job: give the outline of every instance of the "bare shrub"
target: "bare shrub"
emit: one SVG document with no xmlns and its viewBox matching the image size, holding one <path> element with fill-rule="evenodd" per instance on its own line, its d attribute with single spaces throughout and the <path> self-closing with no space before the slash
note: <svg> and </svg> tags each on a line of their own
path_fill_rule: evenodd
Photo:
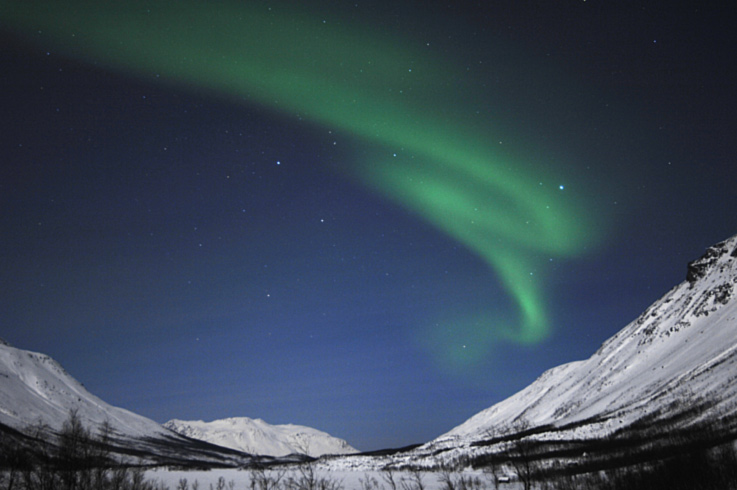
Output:
<svg viewBox="0 0 737 490">
<path fill-rule="evenodd" d="M 524 490 L 531 490 L 534 470 L 533 452 L 534 450 L 534 442 L 524 433 L 529 430 L 530 426 L 529 422 L 524 419 L 520 419 L 512 426 L 512 432 L 517 435 L 511 443 L 510 448 L 508 452 L 511 462 L 515 469 L 518 479 L 522 484 Z"/>
<path fill-rule="evenodd" d="M 277 490 L 280 488 L 280 484 L 286 473 L 286 470 L 282 469 L 268 471 L 262 467 L 258 467 L 251 470 L 250 486 L 251 490 Z"/>
<path fill-rule="evenodd" d="M 425 490 L 424 476 L 422 472 L 418 469 L 411 469 L 408 477 L 403 477 L 400 481 L 400 485 L 402 490 Z"/>
<path fill-rule="evenodd" d="M 384 487 L 379 483 L 378 479 L 370 474 L 366 473 L 363 478 L 359 478 L 359 481 L 361 488 L 360 490 L 383 490 Z"/>
<path fill-rule="evenodd" d="M 398 481 L 395 474 L 394 470 L 390 469 L 385 469 L 381 475 L 383 480 L 388 486 L 388 490 L 397 490 L 398 486 Z"/>
<path fill-rule="evenodd" d="M 288 479 L 285 486 L 289 490 L 342 490 L 343 486 L 341 481 L 336 480 L 323 476 L 318 475 L 313 464 L 309 463 L 298 465 L 297 475 Z"/>
<path fill-rule="evenodd" d="M 460 472 L 454 472 L 447 470 L 442 470 L 438 476 L 438 480 L 441 485 L 441 490 L 481 490 L 486 488 L 486 486 L 480 478 L 470 475 L 465 475 Z"/>
</svg>

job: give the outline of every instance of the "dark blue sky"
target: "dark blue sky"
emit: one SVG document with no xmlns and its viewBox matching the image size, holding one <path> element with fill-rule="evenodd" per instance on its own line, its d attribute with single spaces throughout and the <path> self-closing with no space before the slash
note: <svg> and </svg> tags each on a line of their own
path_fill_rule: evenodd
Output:
<svg viewBox="0 0 737 490">
<path fill-rule="evenodd" d="M 518 314 L 513 300 L 481 257 L 426 219 L 346 175 L 344 168 L 376 151 L 372 142 L 293 113 L 188 84 L 168 83 L 63 49 L 59 43 L 0 17 L 0 87 L 2 165 L 0 179 L 0 335 L 17 347 L 48 353 L 102 399 L 159 421 L 244 416 L 317 427 L 366 450 L 427 441 L 519 390 L 552 366 L 586 357 L 685 276 L 686 265 L 708 246 L 737 232 L 734 169 L 737 104 L 731 20 L 735 6 L 677 6 L 664 2 L 606 2 L 590 0 L 575 2 L 375 2 L 321 2 L 312 15 L 359 25 L 372 35 L 434 46 L 437 59 L 448 60 L 449 99 L 462 95 L 485 112 L 490 141 L 502 136 L 556 175 L 568 194 L 584 196 L 591 234 L 603 237 L 578 254 L 542 261 L 538 273 L 550 334 L 534 344 L 497 341 L 466 362 L 442 356 L 447 343 L 470 349 L 495 326 L 471 321 L 440 334 L 431 327 L 483 308 L 513 319 Z M 288 19 L 291 6 L 264 2 L 262 8 L 277 6 Z"/>
</svg>

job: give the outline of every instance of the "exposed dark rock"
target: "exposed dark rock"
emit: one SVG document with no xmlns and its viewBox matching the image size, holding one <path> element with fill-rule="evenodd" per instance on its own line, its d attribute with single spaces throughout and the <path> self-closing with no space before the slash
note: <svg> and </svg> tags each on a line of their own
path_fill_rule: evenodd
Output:
<svg viewBox="0 0 737 490">
<path fill-rule="evenodd" d="M 714 289 L 714 299 L 715 303 L 719 303 L 723 305 L 727 304 L 731 298 L 733 294 L 733 286 L 728 283 L 724 283 Z"/>
<path fill-rule="evenodd" d="M 708 248 L 703 256 L 691 262 L 689 262 L 687 272 L 687 281 L 692 285 L 697 281 L 705 276 L 712 265 L 714 265 L 723 254 L 727 252 L 724 241 L 714 246 Z"/>
</svg>

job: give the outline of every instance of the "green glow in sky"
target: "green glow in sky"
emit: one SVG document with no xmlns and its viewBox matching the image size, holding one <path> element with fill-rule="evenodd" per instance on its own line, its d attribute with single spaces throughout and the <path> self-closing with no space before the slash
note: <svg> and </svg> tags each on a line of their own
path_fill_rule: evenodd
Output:
<svg viewBox="0 0 737 490">
<path fill-rule="evenodd" d="M 487 263 L 512 299 L 517 311 L 516 327 L 496 325 L 494 312 L 483 312 L 474 317 L 473 328 L 483 332 L 484 345 L 499 339 L 528 345 L 545 339 L 550 333 L 540 264 L 555 256 L 574 256 L 592 244 L 597 234 L 585 215 L 586 203 L 576 202 L 570 191 L 559 188 L 555 162 L 525 161 L 501 147 L 495 128 L 504 126 L 504 121 L 479 120 L 474 109 L 475 98 L 485 99 L 485 94 L 472 91 L 465 69 L 424 43 L 390 37 L 378 29 L 345 23 L 282 6 L 254 6 L 252 2 L 155 1 L 7 2 L 0 9 L 3 25 L 62 53 L 148 80 L 179 85 L 306 120 L 353 137 L 374 156 L 351 163 L 346 172 L 412 211 L 471 250 Z"/>
</svg>

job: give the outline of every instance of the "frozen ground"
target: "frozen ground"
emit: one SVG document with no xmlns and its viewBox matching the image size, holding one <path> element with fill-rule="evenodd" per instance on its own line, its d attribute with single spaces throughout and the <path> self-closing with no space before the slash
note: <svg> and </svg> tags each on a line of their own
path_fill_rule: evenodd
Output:
<svg viewBox="0 0 737 490">
<path fill-rule="evenodd" d="M 149 480 L 163 483 L 171 490 L 176 490 L 181 480 L 186 479 L 188 484 L 188 489 L 192 490 L 194 484 L 197 480 L 199 490 L 216 489 L 218 481 L 221 477 L 226 484 L 224 489 L 231 489 L 231 484 L 234 490 L 250 490 L 254 474 L 249 470 L 225 469 L 205 471 L 190 471 L 170 470 L 162 468 L 148 471 L 146 475 Z M 369 471 L 365 472 L 348 470 L 334 471 L 316 470 L 315 476 L 338 484 L 334 487 L 329 487 L 330 490 L 392 490 L 390 484 L 386 481 L 387 473 L 382 471 Z M 487 475 L 480 471 L 465 471 L 451 474 L 452 478 L 457 479 L 461 477 L 477 479 L 482 486 L 472 487 L 479 490 L 494 490 L 494 485 Z M 421 472 L 423 490 L 437 490 L 448 488 L 442 481 L 442 475 L 437 472 Z M 393 473 L 397 490 L 414 490 L 418 488 L 414 475 L 408 472 L 398 471 Z M 299 479 L 301 475 L 298 469 L 292 468 L 282 476 L 281 484 L 286 483 L 289 478 Z M 518 490 L 523 488 L 515 482 L 499 484 L 499 490 Z M 271 471 L 266 473 L 273 477 L 277 476 L 277 471 Z M 366 486 L 370 479 L 370 486 Z"/>
</svg>

